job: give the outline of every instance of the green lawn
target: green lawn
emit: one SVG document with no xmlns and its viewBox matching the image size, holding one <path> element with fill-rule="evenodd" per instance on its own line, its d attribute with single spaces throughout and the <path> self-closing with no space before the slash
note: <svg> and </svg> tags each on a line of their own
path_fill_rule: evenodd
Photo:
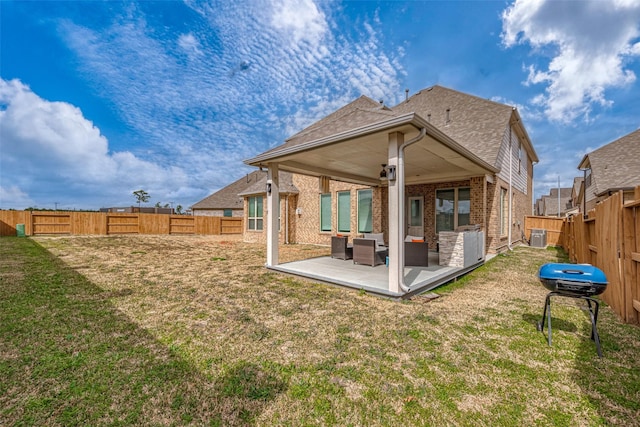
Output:
<svg viewBox="0 0 640 427">
<path fill-rule="evenodd" d="M 572 298 L 553 303 L 553 347 L 534 326 L 541 315 L 546 292 L 535 276 L 540 264 L 564 260 L 562 251 L 522 248 L 498 257 L 465 278 L 438 291 L 443 297 L 429 302 L 421 298 L 399 302 L 270 273 L 263 268 L 265 249 L 258 245 L 182 237 L 133 237 L 39 238 L 0 238 L 0 425 L 389 425 L 513 426 L 518 425 L 640 425 L 640 327 L 623 324 L 604 303 L 598 324 L 605 358 L 599 359 L 591 340 L 589 319 Z M 284 258 L 306 256 L 318 248 L 293 245 L 282 249 Z"/>
</svg>

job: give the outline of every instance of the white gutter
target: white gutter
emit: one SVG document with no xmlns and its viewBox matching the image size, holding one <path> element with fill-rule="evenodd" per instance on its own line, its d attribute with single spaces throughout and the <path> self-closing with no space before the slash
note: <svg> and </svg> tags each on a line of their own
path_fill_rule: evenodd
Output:
<svg viewBox="0 0 640 427">
<path fill-rule="evenodd" d="M 401 232 L 398 233 L 398 252 L 400 256 L 398 261 L 403 271 L 404 270 L 405 258 L 404 246 L 405 214 L 405 191 L 404 150 L 409 146 L 423 139 L 426 134 L 426 128 L 422 127 L 418 136 L 410 140 L 403 143 L 399 148 L 397 170 L 397 184 L 400 190 L 398 208 L 398 216 L 402 224 Z M 406 293 L 410 292 L 410 288 L 404 284 L 404 272 L 399 283 L 400 288 Z"/>
<path fill-rule="evenodd" d="M 509 152 L 509 198 L 508 231 L 508 245 L 507 243 L 508 250 L 512 250 L 511 244 L 512 242 L 512 175 L 513 153 L 513 149 L 512 136 L 513 130 L 510 124 L 509 131 L 510 129 Z"/>
<path fill-rule="evenodd" d="M 288 194 L 287 193 L 285 200 L 285 244 L 289 244 L 289 199 L 290 195 Z"/>
</svg>

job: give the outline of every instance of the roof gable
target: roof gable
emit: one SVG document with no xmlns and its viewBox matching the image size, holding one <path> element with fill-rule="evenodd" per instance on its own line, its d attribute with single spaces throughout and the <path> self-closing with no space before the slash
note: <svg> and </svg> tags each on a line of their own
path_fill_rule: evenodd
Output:
<svg viewBox="0 0 640 427">
<path fill-rule="evenodd" d="M 240 195 L 256 189 L 253 193 L 260 193 L 259 188 L 264 193 L 267 173 L 266 171 L 257 170 L 252 172 L 196 203 L 192 207 L 192 209 L 243 209 L 243 199 Z M 281 192 L 298 193 L 297 188 L 293 185 L 291 174 L 282 170 L 279 174 L 282 189 Z"/>
<path fill-rule="evenodd" d="M 634 187 L 640 185 L 640 129 L 637 130 L 594 151 L 586 155 L 587 160 L 590 165 L 592 178 L 592 185 L 596 194 L 600 194 L 610 190 Z M 582 164 L 585 164 L 584 159 Z"/>
<path fill-rule="evenodd" d="M 498 154 L 513 111 L 513 107 L 436 85 L 432 87 L 421 91 L 394 107 L 393 111 L 400 113 L 414 112 L 421 116 L 457 142 L 490 164 L 496 165 Z"/>
</svg>

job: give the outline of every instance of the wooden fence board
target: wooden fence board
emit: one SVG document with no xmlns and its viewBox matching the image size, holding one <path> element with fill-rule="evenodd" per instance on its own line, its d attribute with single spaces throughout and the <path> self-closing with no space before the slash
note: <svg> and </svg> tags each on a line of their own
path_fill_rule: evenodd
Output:
<svg viewBox="0 0 640 427">
<path fill-rule="evenodd" d="M 25 235 L 39 235 L 56 234 L 79 235 L 134 234 L 202 234 L 209 235 L 232 234 L 243 234 L 243 218 L 231 218 L 177 215 L 137 213 L 68 212 L 52 211 L 0 211 L 0 236 L 13 236 L 17 235 L 16 224 L 25 224 Z"/>
<path fill-rule="evenodd" d="M 562 229 L 562 244 L 572 262 L 592 264 L 604 271 L 609 284 L 601 297 L 626 323 L 640 323 L 640 185 L 634 189 L 635 201 L 624 202 L 623 192 L 615 193 L 605 200 L 598 203 L 594 209 L 588 212 L 587 219 L 581 213 L 565 220 Z M 551 229 L 558 230 L 555 226 L 556 218 L 534 217 L 526 217 L 525 226 L 528 236 L 531 228 Z M 554 244 L 553 234 L 548 232 L 547 236 L 548 244 Z"/>
<path fill-rule="evenodd" d="M 17 236 L 16 224 L 25 224 L 25 235 L 31 235 L 31 211 L 4 211 L 0 211 L 0 236 Z"/>
</svg>

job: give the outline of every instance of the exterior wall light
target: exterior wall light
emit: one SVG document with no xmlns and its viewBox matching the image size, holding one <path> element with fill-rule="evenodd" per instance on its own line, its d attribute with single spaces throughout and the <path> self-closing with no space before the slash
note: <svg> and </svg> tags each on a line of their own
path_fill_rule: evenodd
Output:
<svg viewBox="0 0 640 427">
<path fill-rule="evenodd" d="M 266 192 L 269 196 L 271 194 L 272 190 L 271 184 L 272 183 L 268 182 L 266 184 Z"/>
</svg>

